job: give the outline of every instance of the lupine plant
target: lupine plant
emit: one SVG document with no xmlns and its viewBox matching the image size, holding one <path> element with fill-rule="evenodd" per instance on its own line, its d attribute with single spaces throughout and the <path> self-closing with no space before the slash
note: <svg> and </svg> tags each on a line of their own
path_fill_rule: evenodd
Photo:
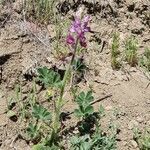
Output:
<svg viewBox="0 0 150 150">
<path fill-rule="evenodd" d="M 28 125 L 26 129 L 24 139 L 31 141 L 34 145 L 31 150 L 58 150 L 66 148 L 61 141 L 66 130 L 62 117 L 63 112 L 63 107 L 67 102 L 65 99 L 65 94 L 69 91 L 73 96 L 73 101 L 76 105 L 76 109 L 72 111 L 73 112 L 68 114 L 70 115 L 74 114 L 78 119 L 76 126 L 78 130 L 78 134 L 71 138 L 69 149 L 73 149 L 77 150 L 84 149 L 98 149 L 111 150 L 115 149 L 116 143 L 115 134 L 109 137 L 101 130 L 99 122 L 101 118 L 104 114 L 104 110 L 101 105 L 97 112 L 94 111 L 94 97 L 92 91 L 84 92 L 85 91 L 77 92 L 80 91 L 73 86 L 77 84 L 72 81 L 74 75 L 79 74 L 84 74 L 84 70 L 87 68 L 83 61 L 83 58 L 78 51 L 80 47 L 87 48 L 87 43 L 85 33 L 92 31 L 88 25 L 90 19 L 89 15 L 82 18 L 76 16 L 68 32 L 66 39 L 66 43 L 71 54 L 65 66 L 63 74 L 59 74 L 59 68 L 56 69 L 52 68 L 42 67 L 37 69 L 38 76 L 36 79 L 32 90 L 29 94 L 27 100 L 23 102 L 21 101 L 22 93 L 21 88 L 16 90 L 17 95 L 16 99 L 19 107 L 19 111 L 23 112 L 22 118 L 28 120 Z M 51 103 L 50 109 L 46 108 L 36 95 L 36 90 L 35 83 L 40 84 L 41 88 L 46 90 L 46 95 Z M 7 107 L 12 110 L 11 104 Z"/>
<path fill-rule="evenodd" d="M 61 128 L 61 122 L 60 117 L 62 108 L 65 102 L 64 100 L 65 86 L 66 88 L 68 82 L 70 82 L 71 77 L 72 73 L 70 73 L 74 70 L 81 70 L 83 67 L 84 66 L 78 63 L 77 64 L 76 58 L 78 46 L 80 43 L 80 46 L 85 47 L 87 46 L 86 41 L 85 33 L 90 31 L 90 27 L 88 25 L 90 18 L 89 16 L 86 16 L 81 19 L 80 18 L 76 16 L 74 21 L 72 24 L 67 37 L 66 39 L 66 43 L 67 43 L 72 54 L 69 64 L 68 64 L 62 80 L 61 79 L 59 73 L 58 73 L 51 69 L 50 71 L 47 67 L 41 68 L 38 69 L 38 73 L 39 75 L 38 80 L 43 83 L 46 88 L 47 88 L 49 95 L 53 97 L 54 105 L 54 110 L 51 116 L 49 112 L 48 112 L 42 107 L 35 105 L 33 108 L 33 116 L 34 116 L 38 119 L 46 120 L 51 118 L 51 129 L 52 129 L 50 141 L 51 145 L 56 144 L 55 141 L 57 141 L 57 140 L 59 136 L 59 132 Z M 87 101 L 89 99 L 88 95 L 90 96 L 91 95 L 90 91 L 87 96 L 88 97 Z M 41 113 L 43 114 L 41 115 L 37 115 Z M 37 110 L 38 108 L 38 112 L 37 114 Z M 86 110 L 87 112 L 89 111 L 87 110 Z"/>
</svg>

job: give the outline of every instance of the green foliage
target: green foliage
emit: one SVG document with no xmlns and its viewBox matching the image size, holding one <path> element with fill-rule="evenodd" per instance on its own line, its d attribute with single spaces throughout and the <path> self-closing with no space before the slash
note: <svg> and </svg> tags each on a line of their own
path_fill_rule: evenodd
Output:
<svg viewBox="0 0 150 150">
<path fill-rule="evenodd" d="M 55 146 L 49 147 L 50 146 L 46 146 L 43 144 L 36 144 L 38 145 L 34 145 L 32 148 L 32 150 L 61 150 L 59 148 Z"/>
<path fill-rule="evenodd" d="M 144 67 L 147 71 L 150 71 L 150 48 L 146 48 L 144 54 L 141 59 L 140 62 L 140 66 Z"/>
<path fill-rule="evenodd" d="M 73 65 L 73 69 L 78 72 L 83 72 L 86 68 L 86 66 L 81 59 L 76 59 L 78 60 L 74 60 Z"/>
<path fill-rule="evenodd" d="M 117 129 L 113 125 L 109 127 L 107 135 L 106 133 L 105 133 L 100 129 L 101 127 L 98 121 L 97 123 L 96 130 L 92 131 L 94 132 L 89 132 L 86 134 L 82 136 L 78 136 L 78 135 L 73 136 L 70 140 L 70 148 L 68 149 L 75 150 L 116 150 L 116 141 Z M 104 115 L 104 110 L 101 105 L 98 112 L 99 116 L 99 117 Z M 87 122 L 90 123 L 90 122 L 91 121 Z"/>
<path fill-rule="evenodd" d="M 70 143 L 71 145 L 70 150 L 90 150 L 91 148 L 91 143 L 89 142 L 90 138 L 89 135 L 84 135 L 86 136 L 77 137 L 79 136 L 74 136 L 70 139 Z"/>
<path fill-rule="evenodd" d="M 79 137 L 80 136 L 75 136 L 71 138 L 70 143 L 71 144 L 70 149 L 73 150 L 116 150 L 116 136 L 107 136 L 101 133 L 97 134 L 96 132 L 93 136 L 86 135 Z"/>
<path fill-rule="evenodd" d="M 150 148 L 150 128 L 148 129 L 146 129 L 144 133 L 141 133 L 138 129 L 134 129 L 134 138 L 137 143 L 138 143 L 140 150 L 149 150 Z"/>
<path fill-rule="evenodd" d="M 125 43 L 125 57 L 126 61 L 130 64 L 128 65 L 135 66 L 137 64 L 138 60 L 137 53 L 138 47 L 138 43 L 137 39 L 134 38 L 136 37 L 131 37 L 127 39 Z"/>
<path fill-rule="evenodd" d="M 31 123 L 30 122 L 26 130 L 28 135 L 32 140 L 36 138 L 36 136 L 37 138 L 39 134 L 38 130 L 38 126 L 36 125 L 34 125 Z"/>
<path fill-rule="evenodd" d="M 56 72 L 47 68 L 48 67 L 42 67 L 44 68 L 39 68 L 38 71 L 38 80 L 42 82 L 45 86 L 46 87 L 53 87 L 51 88 L 55 87 L 58 87 L 61 80 L 60 79 L 60 75 Z"/>
<path fill-rule="evenodd" d="M 52 17 L 53 17 L 56 10 L 54 9 L 55 7 L 55 3 L 59 0 L 34 0 L 34 2 L 31 0 L 27 0 L 29 1 L 25 1 L 24 4 L 24 8 L 26 12 L 26 16 L 29 17 L 32 15 L 32 18 L 34 18 L 42 23 L 48 23 L 50 18 L 52 19 Z"/>
<path fill-rule="evenodd" d="M 93 114 L 94 110 L 93 105 L 92 107 L 90 103 L 94 100 L 94 97 L 92 95 L 92 91 L 90 91 L 86 93 L 82 92 L 77 96 L 75 100 L 77 103 L 79 107 L 78 108 L 77 110 L 76 108 L 74 112 L 76 116 L 80 118 L 80 117 L 85 118 L 89 115 L 92 114 Z"/>
<path fill-rule="evenodd" d="M 119 48 L 119 41 L 120 39 L 119 34 L 115 33 L 114 33 L 112 42 L 111 51 L 111 65 L 113 69 L 119 69 L 121 66 L 120 61 L 119 63 L 118 57 L 120 53 Z"/>
<path fill-rule="evenodd" d="M 46 121 L 50 121 L 51 119 L 51 113 L 47 111 L 47 109 L 40 105 L 34 105 L 32 111 L 33 116 L 37 119 L 39 120 Z"/>
</svg>

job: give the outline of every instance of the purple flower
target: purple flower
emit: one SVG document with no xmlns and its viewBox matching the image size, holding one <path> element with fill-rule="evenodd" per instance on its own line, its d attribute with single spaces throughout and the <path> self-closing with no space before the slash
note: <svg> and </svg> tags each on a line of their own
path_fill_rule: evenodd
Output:
<svg viewBox="0 0 150 150">
<path fill-rule="evenodd" d="M 66 42 L 69 44 L 74 45 L 75 44 L 75 40 L 73 36 L 70 34 L 67 36 Z"/>
<path fill-rule="evenodd" d="M 89 16 L 85 16 L 82 20 L 77 17 L 75 17 L 75 19 L 72 25 L 71 26 L 70 30 L 69 31 L 69 35 L 67 37 L 67 43 L 73 46 L 75 43 L 75 38 L 76 40 L 78 39 L 80 43 L 80 44 L 82 47 L 86 47 L 87 44 L 86 43 L 85 32 L 90 32 L 91 28 L 90 30 L 90 27 L 88 27 L 88 22 L 90 21 L 90 17 Z M 71 33 L 75 33 L 76 37 L 74 38 L 75 37 L 71 35 Z"/>
</svg>

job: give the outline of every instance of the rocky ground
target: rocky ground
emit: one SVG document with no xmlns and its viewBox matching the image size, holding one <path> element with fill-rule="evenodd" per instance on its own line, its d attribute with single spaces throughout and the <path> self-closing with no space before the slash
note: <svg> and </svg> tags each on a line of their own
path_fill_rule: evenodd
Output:
<svg viewBox="0 0 150 150">
<path fill-rule="evenodd" d="M 124 40 L 131 35 L 135 35 L 139 42 L 138 56 L 140 56 L 143 52 L 145 48 L 150 46 L 150 0 L 134 0 L 119 1 L 113 0 L 103 3 L 102 1 L 93 7 L 90 3 L 84 3 L 78 7 L 84 6 L 87 12 L 92 16 L 91 27 L 94 32 L 88 35 L 88 49 L 85 58 L 86 64 L 88 65 L 89 69 L 85 77 L 88 82 L 86 84 L 82 82 L 78 85 L 83 88 L 85 88 L 89 85 L 93 87 L 95 99 L 96 99 L 111 95 L 111 96 L 100 102 L 109 114 L 109 112 L 114 112 L 115 108 L 117 109 L 117 116 L 114 120 L 115 123 L 119 125 L 120 132 L 118 135 L 118 150 L 139 150 L 137 143 L 133 139 L 133 133 L 132 129 L 135 127 L 144 128 L 150 126 L 150 79 L 148 75 L 144 73 L 142 68 L 138 67 L 130 67 L 128 64 L 124 63 L 124 67 L 118 71 L 112 70 L 110 61 L 111 55 L 110 51 L 111 47 L 112 34 L 116 31 L 120 33 L 121 44 L 120 51 L 124 49 L 123 44 Z M 34 35 L 29 29 L 28 31 L 29 22 L 22 21 L 22 15 L 16 1 L 4 7 L 1 6 L 0 13 L 0 90 L 0 150 L 17 150 L 30 149 L 30 147 L 24 140 L 19 138 L 19 134 L 22 127 L 18 128 L 18 123 L 9 120 L 6 114 L 7 106 L 7 102 L 14 94 L 14 88 L 16 84 L 21 83 L 24 96 L 27 95 L 28 89 L 32 88 L 32 81 L 28 80 L 29 76 L 35 74 L 37 66 L 52 66 L 52 48 L 49 40 L 54 33 L 50 32 L 45 32 L 39 28 Z M 104 120 L 102 124 L 104 126 L 109 122 L 111 117 L 108 115 Z M 73 107 L 70 103 L 64 109 L 71 111 Z M 68 15 L 73 14 L 73 9 L 66 13 Z"/>
</svg>

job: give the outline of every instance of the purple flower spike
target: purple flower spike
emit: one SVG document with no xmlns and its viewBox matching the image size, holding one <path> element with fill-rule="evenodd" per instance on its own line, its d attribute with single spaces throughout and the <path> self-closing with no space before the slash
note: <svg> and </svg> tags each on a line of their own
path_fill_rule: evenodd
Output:
<svg viewBox="0 0 150 150">
<path fill-rule="evenodd" d="M 75 17 L 75 19 L 72 25 L 71 26 L 70 30 L 68 31 L 70 32 L 69 35 L 67 37 L 67 43 L 72 45 L 72 47 L 75 43 L 75 38 L 77 40 L 78 38 L 80 43 L 80 44 L 82 47 L 86 47 L 87 44 L 86 43 L 85 32 L 90 32 L 91 30 L 89 26 L 88 28 L 88 24 L 90 20 L 90 17 L 88 16 L 86 16 L 82 19 L 77 18 L 79 17 Z M 76 38 L 73 37 L 70 33 L 74 33 L 76 34 Z"/>
<path fill-rule="evenodd" d="M 81 27 L 81 23 L 80 19 L 76 18 L 72 25 L 70 29 L 70 32 L 75 33 L 73 32 L 78 32 L 79 31 Z"/>
</svg>

